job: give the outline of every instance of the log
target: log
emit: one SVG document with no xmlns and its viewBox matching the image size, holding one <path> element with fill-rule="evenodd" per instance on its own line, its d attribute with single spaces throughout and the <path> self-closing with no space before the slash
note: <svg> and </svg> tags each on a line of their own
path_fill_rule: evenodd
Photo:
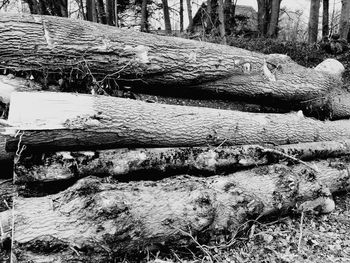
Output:
<svg viewBox="0 0 350 263">
<path fill-rule="evenodd" d="M 180 176 L 161 180 L 123 183 L 89 177 L 80 180 L 73 186 L 57 194 L 36 198 L 18 198 L 15 203 L 16 211 L 14 241 L 14 252 L 20 262 L 74 262 L 78 260 L 85 262 L 107 262 L 107 259 L 122 257 L 127 253 L 131 255 L 161 247 L 176 248 L 189 246 L 195 238 L 201 244 L 212 243 L 221 238 L 227 238 L 249 219 L 253 219 L 276 212 L 282 214 L 294 207 L 305 209 L 318 209 L 322 212 L 330 212 L 334 207 L 334 203 L 330 197 L 330 192 L 349 189 L 348 164 L 346 160 L 333 162 L 329 160 L 309 164 L 318 166 L 320 172 L 316 174 L 301 164 L 290 167 L 279 164 L 256 168 L 224 176 L 215 176 L 207 178 Z M 318 207 L 311 207 L 316 202 Z"/>
<path fill-rule="evenodd" d="M 262 114 L 204 108 L 147 103 L 140 101 L 103 96 L 81 95 L 64 93 L 42 92 L 14 92 L 12 95 L 8 122 L 12 127 L 7 128 L 7 134 L 18 134 L 16 138 L 9 139 L 6 146 L 8 151 L 14 151 L 21 150 L 23 145 L 32 150 L 56 151 L 61 149 L 74 151 L 76 150 L 129 147 L 170 147 L 220 145 L 269 144 L 279 145 L 305 142 L 346 140 L 350 138 L 350 124 L 349 120 L 329 121 L 320 121 L 309 118 L 305 118 L 301 112 L 286 114 Z"/>
<path fill-rule="evenodd" d="M 169 177 L 175 174 L 185 174 L 205 176 L 220 174 L 227 174 L 235 171 L 278 162 L 282 160 L 293 163 L 300 163 L 300 160 L 323 159 L 333 157 L 345 156 L 350 154 L 350 140 L 339 142 L 323 142 L 283 145 L 275 147 L 263 147 L 256 145 L 210 147 L 158 148 L 129 149 L 125 148 L 110 150 L 72 152 L 30 153 L 27 157 L 24 153 L 14 166 L 16 184 L 39 182 L 50 182 L 64 180 L 74 180 L 91 175 L 96 176 L 111 176 L 118 181 L 143 180 L 152 180 Z"/>
<path fill-rule="evenodd" d="M 297 110 L 301 109 L 314 115 L 315 107 L 312 101 L 317 98 L 326 98 L 322 107 L 328 110 L 325 114 L 339 118 L 349 117 L 335 115 L 332 111 L 332 104 L 328 103 L 331 98 L 329 92 L 342 85 L 338 76 L 324 71 L 305 68 L 293 62 L 289 57 L 279 54 L 264 55 L 237 48 L 179 38 L 162 36 L 120 29 L 85 21 L 48 16 L 2 14 L 0 21 L 0 62 L 2 66 L 19 71 L 42 72 L 54 72 L 70 76 L 77 75 L 90 75 L 98 80 L 114 79 L 119 86 L 129 86 L 137 90 L 149 90 L 192 89 L 199 92 L 208 91 L 214 96 L 219 95 L 226 98 L 243 99 Z"/>
</svg>

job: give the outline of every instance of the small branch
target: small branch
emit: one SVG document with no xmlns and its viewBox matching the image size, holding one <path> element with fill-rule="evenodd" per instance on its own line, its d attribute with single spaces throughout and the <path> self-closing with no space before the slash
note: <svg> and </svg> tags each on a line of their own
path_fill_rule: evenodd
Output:
<svg viewBox="0 0 350 263">
<path fill-rule="evenodd" d="M 259 146 L 256 147 L 262 151 L 262 152 L 267 153 L 272 153 L 278 155 L 279 155 L 286 158 L 296 162 L 304 165 L 312 170 L 317 173 L 319 173 L 317 167 L 313 167 L 308 164 L 305 162 L 299 159 L 284 153 L 280 151 L 274 149 L 266 148 Z"/>
<path fill-rule="evenodd" d="M 303 226 L 304 212 L 301 213 L 300 225 L 299 230 L 300 234 L 299 235 L 298 247 L 298 251 L 299 253 L 301 249 L 301 245 L 303 233 Z"/>
</svg>

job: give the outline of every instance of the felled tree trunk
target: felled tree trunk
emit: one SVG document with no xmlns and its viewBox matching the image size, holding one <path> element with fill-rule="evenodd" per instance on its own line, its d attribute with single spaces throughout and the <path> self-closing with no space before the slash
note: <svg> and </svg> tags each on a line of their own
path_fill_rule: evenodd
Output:
<svg viewBox="0 0 350 263">
<path fill-rule="evenodd" d="M 62 149 L 72 150 L 125 147 L 169 147 L 218 145 L 271 144 L 285 144 L 320 141 L 345 140 L 350 137 L 350 122 L 346 120 L 324 122 L 304 117 L 301 112 L 286 114 L 261 114 L 193 107 L 148 103 L 133 100 L 110 97 L 47 92 L 43 93 L 13 92 L 12 96 L 8 123 L 14 127 L 8 128 L 7 132 L 18 137 L 8 140 L 7 147 L 9 151 L 21 150 L 23 144 L 32 150 L 41 148 L 50 151 Z"/>
<path fill-rule="evenodd" d="M 332 105 L 328 105 L 330 91 L 337 87 L 342 86 L 340 80 L 330 74 L 306 68 L 296 64 L 284 55 L 264 55 L 237 48 L 201 42 L 178 38 L 174 38 L 123 30 L 85 21 L 66 19 L 49 16 L 31 16 L 23 15 L 19 16 L 3 14 L 0 19 L 0 54 L 2 66 L 21 71 L 51 72 L 66 73 L 70 76 L 84 72 L 98 80 L 109 78 L 114 78 L 120 86 L 127 85 L 137 90 L 141 89 L 149 91 L 154 90 L 191 89 L 201 91 L 208 90 L 213 96 L 218 95 L 235 99 L 243 99 L 266 104 L 271 104 L 290 109 L 302 109 L 307 113 L 314 114 L 315 108 L 312 103 L 314 99 L 322 97 L 327 98 L 322 106 L 329 111 L 323 114 L 340 118 L 348 116 L 335 116 L 332 111 Z"/>
<path fill-rule="evenodd" d="M 98 176 L 112 176 L 119 181 L 126 181 L 138 179 L 145 180 L 151 180 L 169 177 L 175 174 L 187 174 L 205 176 L 217 174 L 225 174 L 240 170 L 273 163 L 283 160 L 293 163 L 298 163 L 302 160 L 336 157 L 350 154 L 350 140 L 341 142 L 323 142 L 286 145 L 270 148 L 255 145 L 228 147 L 219 147 L 215 148 L 205 147 L 183 148 L 160 148 L 104 150 L 100 151 L 41 153 L 28 156 L 23 155 L 15 164 L 16 183 L 49 182 L 63 180 L 77 179 L 91 175 Z"/>
<path fill-rule="evenodd" d="M 89 177 L 78 181 L 73 187 L 54 195 L 36 198 L 20 198 L 15 202 L 16 216 L 15 220 L 14 251 L 19 261 L 48 262 L 73 262 L 78 259 L 85 262 L 104 262 L 108 259 L 161 246 L 176 248 L 189 245 L 194 242 L 190 235 L 200 243 L 210 243 L 230 232 L 234 232 L 248 219 L 276 212 L 282 213 L 296 206 L 302 209 L 314 209 L 313 204 L 317 203 L 317 208 L 324 212 L 330 212 L 334 207 L 334 203 L 330 198 L 330 192 L 349 189 L 348 162 L 339 160 L 334 163 L 330 160 L 316 162 L 320 172 L 316 174 L 302 165 L 287 167 L 283 165 L 276 165 L 261 167 L 224 176 L 217 176 L 206 178 L 183 176 L 157 181 L 149 181 L 122 183 L 105 182 L 101 179 Z"/>
</svg>

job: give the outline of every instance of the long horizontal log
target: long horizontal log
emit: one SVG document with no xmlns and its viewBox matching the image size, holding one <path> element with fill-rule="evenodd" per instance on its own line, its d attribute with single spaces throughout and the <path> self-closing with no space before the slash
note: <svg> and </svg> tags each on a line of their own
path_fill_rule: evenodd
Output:
<svg viewBox="0 0 350 263">
<path fill-rule="evenodd" d="M 327 98 L 321 108 L 325 108 L 330 111 L 325 114 L 339 118 L 348 116 L 335 116 L 332 111 L 329 95 L 333 89 L 341 86 L 341 80 L 336 76 L 320 70 L 309 69 L 296 64 L 288 56 L 276 54 L 265 55 L 227 46 L 201 42 L 179 38 L 168 37 L 125 30 L 85 21 L 47 16 L 3 14 L 0 18 L 0 62 L 3 67 L 22 71 L 55 72 L 71 76 L 75 74 L 91 74 L 98 80 L 109 78 L 115 79 L 120 86 L 127 85 L 135 89 L 151 90 L 156 89 L 189 89 L 210 91 L 213 95 L 218 94 L 236 99 L 240 98 L 292 108 L 315 111 L 312 101 L 317 98 Z"/>
<path fill-rule="evenodd" d="M 61 180 L 78 179 L 89 175 L 98 176 L 111 176 L 120 181 L 128 181 L 137 179 L 146 180 L 153 180 L 159 178 L 169 177 L 175 174 L 186 174 L 206 176 L 231 172 L 277 162 L 281 160 L 293 163 L 297 163 L 304 160 L 344 156 L 350 154 L 350 141 L 336 142 L 323 142 L 283 145 L 275 147 L 262 147 L 258 145 L 213 147 L 173 148 L 152 148 L 130 149 L 125 148 L 110 150 L 75 152 L 58 152 L 30 154 L 29 156 L 23 155 L 15 164 L 16 183 L 49 182 Z"/>
<path fill-rule="evenodd" d="M 316 174 L 301 164 L 290 167 L 278 164 L 264 167 L 260 167 L 224 176 L 217 176 L 206 178 L 180 176 L 159 181 L 149 181 L 121 183 L 90 177 L 78 181 L 75 185 L 60 193 L 38 198 L 19 198 L 15 203 L 16 212 L 14 242 L 14 251 L 19 261 L 48 262 L 73 262 L 78 259 L 85 262 L 104 262 L 111 257 L 116 257 L 157 247 L 178 247 L 187 246 L 193 243 L 190 234 L 201 243 L 208 243 L 235 231 L 249 219 L 275 212 L 282 213 L 294 207 L 305 209 L 320 209 L 320 212 L 331 212 L 335 205 L 330 196 L 330 192 L 349 189 L 348 162 L 339 160 L 334 162 L 328 160 L 309 164 L 318 166 L 320 172 Z"/>
<path fill-rule="evenodd" d="M 329 121 L 318 121 L 311 118 L 305 118 L 301 112 L 286 114 L 261 114 L 193 107 L 158 104 L 104 96 L 98 96 L 45 92 L 14 92 L 12 95 L 8 123 L 14 127 L 8 128 L 9 134 L 17 134 L 16 138 L 8 140 L 7 147 L 9 151 L 21 150 L 23 145 L 32 149 L 44 149 L 50 151 L 61 149 L 73 150 L 129 147 L 171 147 L 216 145 L 273 144 L 279 145 L 305 142 L 346 140 L 350 138 L 350 124 L 349 120 Z"/>
</svg>

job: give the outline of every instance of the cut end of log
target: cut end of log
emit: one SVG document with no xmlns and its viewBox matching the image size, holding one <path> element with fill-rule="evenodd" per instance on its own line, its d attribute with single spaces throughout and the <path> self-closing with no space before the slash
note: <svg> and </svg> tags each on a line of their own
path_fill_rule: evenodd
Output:
<svg viewBox="0 0 350 263">
<path fill-rule="evenodd" d="M 345 70 L 345 68 L 342 63 L 335 59 L 326 59 L 314 68 L 315 70 L 328 73 L 333 75 L 339 78 L 341 78 L 341 77 Z"/>
</svg>

